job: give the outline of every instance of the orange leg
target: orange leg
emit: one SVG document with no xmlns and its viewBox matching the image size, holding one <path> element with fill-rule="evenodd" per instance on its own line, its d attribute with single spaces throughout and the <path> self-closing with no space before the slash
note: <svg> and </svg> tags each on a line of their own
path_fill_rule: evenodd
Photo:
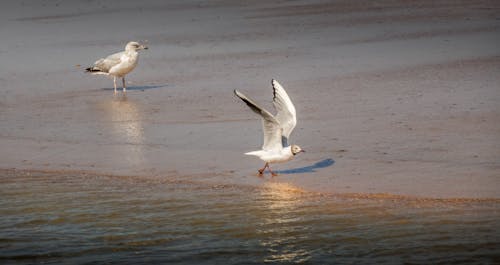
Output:
<svg viewBox="0 0 500 265">
<path fill-rule="evenodd" d="M 262 176 L 266 168 L 267 168 L 273 177 L 278 175 L 278 174 L 272 171 L 269 165 L 269 163 L 266 163 L 263 168 L 262 168 L 258 170 L 259 174 L 259 176 Z"/>
<path fill-rule="evenodd" d="M 265 169 L 269 167 L 268 163 L 266 163 L 263 168 L 262 168 L 258 170 L 259 174 L 259 176 L 262 176 L 265 170 Z"/>
<path fill-rule="evenodd" d="M 268 169 L 272 176 L 274 177 L 278 175 L 277 173 L 273 172 L 269 166 L 268 165 Z"/>
</svg>

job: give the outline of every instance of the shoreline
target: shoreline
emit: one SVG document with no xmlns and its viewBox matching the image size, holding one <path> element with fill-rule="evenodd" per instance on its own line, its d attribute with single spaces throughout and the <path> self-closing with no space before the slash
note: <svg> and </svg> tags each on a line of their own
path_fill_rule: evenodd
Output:
<svg viewBox="0 0 500 265">
<path fill-rule="evenodd" d="M 250 190 L 266 190 L 271 188 L 262 183 L 257 185 L 253 184 L 233 183 L 217 183 L 208 181 L 183 179 L 183 175 L 164 175 L 148 176 L 126 175 L 112 174 L 103 172 L 80 170 L 53 170 L 31 169 L 0 168 L 0 182 L 4 176 L 23 176 L 36 177 L 48 175 L 52 177 L 101 177 L 126 180 L 139 181 L 141 180 L 152 181 L 152 184 L 159 184 L 163 183 L 167 184 L 196 185 L 216 189 L 223 189 L 232 188 Z M 344 193 L 322 192 L 307 190 L 296 186 L 285 181 L 280 181 L 278 176 L 273 179 L 267 179 L 260 178 L 265 183 L 269 183 L 274 186 L 273 189 L 284 190 L 288 193 L 293 193 L 320 198 L 323 197 L 345 200 L 361 200 L 385 202 L 395 202 L 412 204 L 416 203 L 420 206 L 428 204 L 433 204 L 440 203 L 448 205 L 475 204 L 500 204 L 500 198 L 477 198 L 457 197 L 441 198 L 385 193 Z"/>
</svg>

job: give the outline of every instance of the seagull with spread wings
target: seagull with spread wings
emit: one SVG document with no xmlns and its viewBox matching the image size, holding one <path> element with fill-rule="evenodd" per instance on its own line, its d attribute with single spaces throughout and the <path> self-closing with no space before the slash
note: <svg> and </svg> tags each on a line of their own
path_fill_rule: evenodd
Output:
<svg viewBox="0 0 500 265">
<path fill-rule="evenodd" d="M 125 51 L 124 51 L 113 54 L 105 58 L 102 58 L 96 61 L 93 66 L 86 69 L 86 71 L 92 74 L 96 74 L 107 75 L 113 76 L 114 88 L 115 95 L 117 90 L 116 79 L 117 77 L 122 79 L 123 86 L 122 86 L 124 94 L 126 92 L 125 75 L 132 71 L 136 67 L 138 60 L 138 51 L 143 49 L 147 49 L 149 48 L 145 45 L 133 41 L 126 44 Z"/>
<path fill-rule="evenodd" d="M 274 79 L 272 80 L 273 94 L 273 104 L 278 114 L 274 116 L 268 111 L 259 106 L 252 100 L 239 91 L 234 90 L 235 95 L 245 102 L 249 106 L 251 110 L 260 115 L 262 119 L 264 139 L 262 150 L 255 151 L 244 153 L 248 155 L 256 156 L 267 163 L 258 171 L 261 176 L 267 167 L 272 176 L 278 175 L 270 169 L 269 164 L 272 163 L 285 162 L 290 160 L 299 153 L 306 152 L 297 145 L 289 145 L 288 140 L 292 131 L 296 125 L 296 111 L 292 102 L 283 87 Z"/>
</svg>

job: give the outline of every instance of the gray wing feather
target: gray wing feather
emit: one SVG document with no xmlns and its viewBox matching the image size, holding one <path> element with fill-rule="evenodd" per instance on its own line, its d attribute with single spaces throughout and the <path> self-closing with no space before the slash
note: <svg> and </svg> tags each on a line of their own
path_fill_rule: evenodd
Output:
<svg viewBox="0 0 500 265">
<path fill-rule="evenodd" d="M 257 105 L 255 102 L 240 92 L 236 90 L 234 90 L 235 95 L 245 102 L 253 111 L 261 116 L 262 120 L 263 129 L 264 137 L 264 142 L 262 148 L 264 150 L 279 150 L 283 147 L 281 140 L 282 130 L 278 120 L 270 113 L 266 110 Z"/>
<path fill-rule="evenodd" d="M 102 58 L 98 60 L 94 63 L 94 68 L 96 68 L 103 72 L 109 72 L 110 69 L 121 62 L 121 56 L 125 53 L 123 52 L 119 52 L 114 54 L 113 54 L 105 58 Z"/>
<path fill-rule="evenodd" d="M 296 111 L 294 106 L 288 95 L 284 89 L 277 81 L 273 79 L 272 81 L 273 91 L 273 101 L 275 108 L 277 112 L 276 118 L 281 126 L 282 130 L 282 143 L 284 147 L 288 146 L 288 140 L 292 131 L 295 127 L 297 122 L 296 117 Z"/>
</svg>

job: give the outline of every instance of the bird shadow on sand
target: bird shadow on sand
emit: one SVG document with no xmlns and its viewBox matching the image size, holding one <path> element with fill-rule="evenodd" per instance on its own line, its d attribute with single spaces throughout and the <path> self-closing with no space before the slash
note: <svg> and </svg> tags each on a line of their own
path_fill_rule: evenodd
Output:
<svg viewBox="0 0 500 265">
<path fill-rule="evenodd" d="M 290 174 L 307 173 L 311 173 L 315 172 L 316 169 L 325 168 L 333 165 L 336 162 L 332 159 L 330 158 L 317 162 L 312 165 L 304 167 L 290 169 L 284 170 L 276 171 L 276 173 L 281 174 Z"/>
<path fill-rule="evenodd" d="M 126 88 L 127 91 L 143 91 L 153 89 L 163 88 L 168 86 L 167 84 L 163 84 L 161 85 L 154 85 L 136 86 L 131 86 Z M 112 88 L 101 88 L 101 90 L 109 91 L 113 91 L 115 89 L 111 87 Z M 117 87 L 117 92 L 121 92 L 122 90 L 122 88 L 121 87 Z"/>
</svg>

